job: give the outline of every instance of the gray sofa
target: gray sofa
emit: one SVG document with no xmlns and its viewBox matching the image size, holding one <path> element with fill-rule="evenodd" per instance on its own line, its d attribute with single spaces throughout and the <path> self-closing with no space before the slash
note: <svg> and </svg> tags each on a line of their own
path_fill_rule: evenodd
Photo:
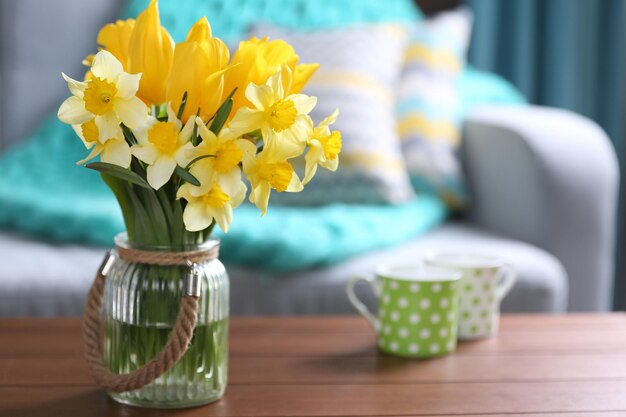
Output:
<svg viewBox="0 0 626 417">
<path fill-rule="evenodd" d="M 547 312 L 605 310 L 611 306 L 618 176 L 616 157 L 605 133 L 593 122 L 568 111 L 529 106 L 513 108 L 488 107 L 476 110 L 465 120 L 463 160 L 470 187 L 472 209 L 467 215 L 402 245 L 357 257 L 331 267 L 281 275 L 227 265 L 231 278 L 232 314 L 335 314 L 352 312 L 343 290 L 346 281 L 355 274 L 371 273 L 377 264 L 416 261 L 428 251 L 440 248 L 467 250 L 497 254 L 518 266 L 519 276 L 517 283 L 503 305 L 503 311 Z M 81 2 L 73 0 L 57 0 L 53 6 L 34 0 L 0 2 L 2 40 L 0 75 L 0 144 L 5 147 L 27 133 L 41 117 L 57 105 L 65 87 L 57 75 L 71 63 L 76 63 L 91 50 L 97 28 L 114 18 L 119 2 Z M 51 315 L 80 315 L 85 294 L 105 249 L 75 245 L 59 245 L 5 231 L 0 233 L 0 316 Z M 371 302 L 371 294 L 363 294 Z"/>
</svg>

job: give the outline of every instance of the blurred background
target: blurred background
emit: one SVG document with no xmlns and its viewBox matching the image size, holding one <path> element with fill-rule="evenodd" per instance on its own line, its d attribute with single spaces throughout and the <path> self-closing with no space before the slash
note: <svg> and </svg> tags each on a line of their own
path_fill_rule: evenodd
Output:
<svg viewBox="0 0 626 417">
<path fill-rule="evenodd" d="M 335 180 L 341 185 L 357 181 L 364 191 L 343 203 L 356 218 L 348 229 L 344 220 L 332 222 L 343 210 L 311 193 L 298 200 L 285 200 L 263 224 L 242 207 L 240 227 L 224 238 L 222 252 L 231 274 L 236 314 L 318 314 L 350 312 L 342 290 L 346 280 L 356 273 L 370 272 L 377 263 L 413 260 L 432 248 L 478 248 L 514 261 L 520 270 L 520 281 L 503 309 L 510 311 L 546 311 L 626 309 L 625 186 L 617 183 L 617 167 L 623 177 L 626 160 L 626 0 L 288 0 L 188 1 L 160 0 L 161 20 L 176 42 L 184 40 L 187 28 L 206 14 L 214 30 L 233 50 L 241 38 L 266 32 L 293 43 L 304 62 L 320 61 L 323 66 L 376 76 L 392 91 L 394 104 L 380 109 L 398 118 L 387 127 L 389 152 L 403 153 L 407 168 L 400 179 L 346 162 L 346 177 Z M 138 15 L 148 1 L 0 0 L 0 203 L 1 315 L 79 315 L 84 294 L 105 248 L 115 232 L 123 230 L 115 203 L 94 173 L 86 174 L 73 164 L 84 151 L 55 117 L 57 107 L 68 94 L 59 72 L 78 78 L 85 72 L 80 60 L 96 50 L 97 31 L 106 23 Z M 323 97 L 329 88 L 347 88 L 340 101 L 328 104 L 342 109 L 345 159 L 360 149 L 357 102 L 367 102 L 362 85 L 354 92 L 330 75 L 312 81 L 310 93 Z M 367 25 L 391 24 L 411 26 L 404 44 L 396 40 L 377 50 L 378 32 Z M 377 55 L 398 48 L 403 60 L 376 68 Z M 288 221 L 301 242 L 275 234 L 276 226 Z M 305 228 L 295 211 L 316 219 L 315 230 Z M 311 249 L 308 258 L 292 262 L 299 244 Z M 37 296 L 53 299 L 48 306 L 39 306 Z M 405 108 L 423 118 L 404 118 Z M 566 109 L 575 113 L 553 113 L 548 108 Z M 411 191 L 398 183 L 410 178 Z M 241 248 L 256 248 L 255 258 Z M 420 204 L 408 201 L 415 191 Z M 329 195 L 345 196 L 339 187 Z M 372 198 L 371 187 L 383 190 Z M 369 35 L 371 45 L 358 44 Z M 276 259 L 277 248 L 287 255 Z M 437 137 L 451 131 L 449 140 Z M 332 29 L 327 37 L 316 35 Z M 361 60 L 363 68 L 351 68 Z"/>
<path fill-rule="evenodd" d="M 486 0 L 470 0 L 466 2 L 476 14 L 468 60 L 478 68 L 496 72 L 515 84 L 532 103 L 569 109 L 591 118 L 606 130 L 616 150 L 622 179 L 626 160 L 626 134 L 625 130 L 626 112 L 626 3 L 622 0 L 546 0 L 516 0 L 508 1 Z M 617 269 L 615 287 L 615 309 L 626 310 L 626 258 L 624 213 L 625 185 L 621 180 L 617 248 Z"/>
</svg>

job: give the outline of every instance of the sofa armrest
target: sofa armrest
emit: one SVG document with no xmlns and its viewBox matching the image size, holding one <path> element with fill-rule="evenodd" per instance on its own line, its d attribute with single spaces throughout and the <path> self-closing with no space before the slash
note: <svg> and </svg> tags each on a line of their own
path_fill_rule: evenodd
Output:
<svg viewBox="0 0 626 417">
<path fill-rule="evenodd" d="M 548 251 L 560 260 L 567 271 L 570 289 L 569 311 L 605 310 L 610 309 L 614 268 L 614 252 L 619 174 L 616 156 L 608 137 L 601 128 L 591 121 L 570 111 L 534 106 L 519 107 L 484 107 L 471 112 L 465 124 L 462 154 L 472 201 L 469 217 L 476 223 L 503 235 L 531 243 Z"/>
</svg>

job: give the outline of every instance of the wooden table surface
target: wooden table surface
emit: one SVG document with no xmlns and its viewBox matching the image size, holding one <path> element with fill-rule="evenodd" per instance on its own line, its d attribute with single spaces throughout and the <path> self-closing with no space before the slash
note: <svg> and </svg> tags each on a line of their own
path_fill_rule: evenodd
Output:
<svg viewBox="0 0 626 417">
<path fill-rule="evenodd" d="M 462 343 L 454 355 L 432 360 L 405 360 L 376 352 L 374 335 L 364 319 L 353 317 L 313 318 L 235 318 L 231 319 L 230 358 L 230 382 L 223 399 L 211 405 L 192 409 L 173 411 L 142 409 L 116 404 L 94 385 L 82 358 L 80 324 L 77 319 L 0 319 L 0 417 L 32 416 L 69 417 L 180 415 L 185 416 L 427 416 L 434 415 L 596 417 L 626 416 L 626 314 L 599 315 L 535 316 L 508 316 L 503 318 L 499 336 L 488 340 Z"/>
</svg>

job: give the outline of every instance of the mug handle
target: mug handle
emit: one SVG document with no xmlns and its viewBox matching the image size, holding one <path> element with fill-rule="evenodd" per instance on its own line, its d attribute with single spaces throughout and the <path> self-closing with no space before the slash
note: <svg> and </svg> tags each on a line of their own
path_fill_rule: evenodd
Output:
<svg viewBox="0 0 626 417">
<path fill-rule="evenodd" d="M 505 271 L 503 277 L 498 286 L 496 290 L 496 296 L 499 302 L 507 295 L 512 288 L 517 278 L 517 270 L 515 266 L 511 263 L 507 263 L 502 266 Z"/>
<path fill-rule="evenodd" d="M 364 303 L 360 300 L 359 300 L 354 291 L 355 285 L 360 281 L 364 281 L 368 283 L 377 297 L 379 296 L 379 291 L 376 285 L 375 277 L 363 275 L 365 276 L 355 276 L 349 280 L 346 287 L 346 291 L 349 301 L 358 312 L 366 318 L 377 334 L 380 327 L 380 322 L 378 318 L 372 314 Z"/>
</svg>

